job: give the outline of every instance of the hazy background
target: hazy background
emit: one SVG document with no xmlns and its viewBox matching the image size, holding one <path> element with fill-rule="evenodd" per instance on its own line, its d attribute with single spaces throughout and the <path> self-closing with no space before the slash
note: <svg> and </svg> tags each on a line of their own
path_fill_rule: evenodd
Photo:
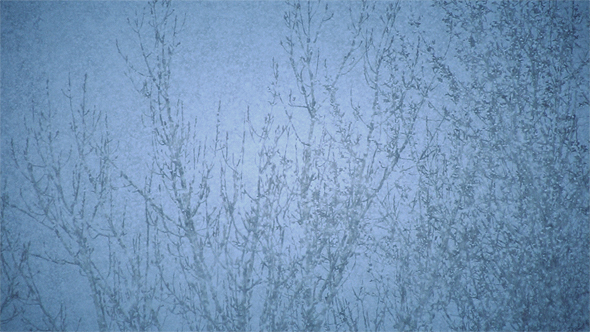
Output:
<svg viewBox="0 0 590 332">
<path fill-rule="evenodd" d="M 1 151 L 2 193 L 9 194 L 12 204 L 21 206 L 34 197 L 27 182 L 17 168 L 12 157 L 11 143 L 22 146 L 27 142 L 26 118 L 33 109 L 52 108 L 59 112 L 54 128 L 66 132 L 72 119 L 64 93 L 71 81 L 74 99 L 79 102 L 84 76 L 88 74 L 86 104 L 108 116 L 111 133 L 115 139 L 117 167 L 128 171 L 131 178 L 139 182 L 146 176 L 153 150 L 150 142 L 152 130 L 141 119 L 149 109 L 145 99 L 139 95 L 130 78 L 134 78 L 123 58 L 127 55 L 131 63 L 142 64 L 136 37 L 128 23 L 146 11 L 146 2 L 105 2 L 1 1 Z M 273 78 L 273 60 L 279 65 L 282 97 L 297 89 L 288 57 L 280 43 L 290 33 L 283 20 L 287 5 L 280 1 L 179 1 L 172 4 L 179 21 L 186 20 L 179 35 L 180 44 L 173 58 L 170 92 L 174 100 L 182 100 L 186 119 L 197 119 L 196 131 L 200 140 L 215 140 L 218 108 L 221 134 L 227 132 L 230 141 L 239 144 L 248 108 L 255 126 L 260 126 L 267 112 L 274 112 L 280 125 L 286 118 L 282 106 L 271 106 L 272 97 L 269 91 Z M 397 32 L 412 41 L 420 36 L 425 49 L 428 44 L 435 50 L 419 54 L 429 61 L 431 53 L 440 55 L 458 80 L 466 80 L 484 75 L 476 71 L 469 73 L 459 60 L 463 44 L 448 44 L 447 22 L 441 9 L 426 1 L 402 2 L 397 24 Z M 62 302 L 67 306 L 69 329 L 96 330 L 96 314 L 88 284 L 75 267 L 54 265 L 44 261 L 39 265 L 38 285 L 50 308 L 56 310 Z M 563 192 L 579 195 L 581 207 L 588 205 L 587 153 L 589 124 L 588 99 L 588 2 L 580 2 L 583 23 L 578 46 L 573 53 L 578 55 L 582 71 L 570 74 L 584 84 L 573 88 L 579 95 L 575 109 L 569 109 L 577 118 L 576 139 L 587 148 L 571 165 L 585 169 L 585 177 L 580 178 L 580 187 L 563 187 Z M 349 41 L 350 14 L 360 10 L 360 3 L 338 1 L 328 3 L 335 14 L 321 34 L 322 57 L 336 61 L 344 54 Z M 451 81 L 442 81 L 427 97 L 431 106 L 425 106 L 414 129 L 413 153 L 403 157 L 409 162 L 427 142 L 427 118 L 440 120 L 440 113 L 434 112 L 445 107 L 468 110 L 473 104 L 449 99 Z M 48 252 L 67 256 L 56 239 L 51 237 L 52 232 L 31 221 L 17 211 L 2 219 L 2 228 L 11 230 L 23 244 L 30 240 L 38 253 Z M 362 114 L 369 117 L 372 92 L 364 83 L 363 59 L 339 84 L 338 99 L 351 117 L 350 100 L 365 106 Z M 416 166 L 396 170 L 391 177 L 391 187 L 412 187 L 411 192 L 418 197 L 421 174 Z M 119 214 L 125 213 L 132 222 L 144 214 L 141 196 L 122 193 L 115 211 Z M 342 286 L 343 297 L 353 298 L 352 290 L 361 280 L 370 283 L 368 274 L 354 272 L 369 263 L 368 258 L 350 271 L 347 286 Z M 251 159 L 244 169 L 245 181 L 254 183 L 257 173 L 255 151 L 261 147 L 249 141 L 246 148 Z M 414 205 L 400 208 L 400 224 L 411 228 L 424 212 Z M 588 233 L 588 209 L 562 218 Z M 177 322 L 174 314 L 163 314 L 168 320 L 159 321 L 163 328 L 190 329 L 191 325 Z M 441 312 L 429 321 L 434 330 L 451 328 Z M 304 115 L 293 118 L 294 130 L 304 131 L 309 121 Z M 29 327 L 21 320 L 14 320 L 1 328 L 18 329 Z M 423 325 L 396 325 L 396 329 L 416 329 Z M 412 267 L 405 272 L 420 280 L 420 273 Z M 262 310 L 262 300 L 254 303 L 254 316 Z M 376 15 L 366 28 L 378 30 Z M 301 157 L 301 150 L 289 150 L 294 160 Z M 405 294 L 393 292 L 385 298 L 405 298 Z M 385 323 L 377 329 L 389 330 L 395 328 Z M 448 131 L 440 134 L 441 140 L 452 133 L 452 126 Z M 583 303 L 588 303 L 588 292 L 580 295 Z M 220 200 L 219 193 L 215 193 L 211 205 Z M 554 286 L 566 283 L 566 279 L 557 279 Z M 25 301 L 16 307 L 36 306 Z M 584 267 L 579 283 L 589 271 Z M 464 34 L 455 39 L 467 43 Z M 501 36 L 482 36 L 487 41 Z M 580 326 L 588 328 L 587 316 Z M 234 145 L 232 152 L 239 153 L 239 146 Z M 433 244 L 441 238 L 432 234 Z M 377 227 L 371 232 L 387 232 Z M 459 312 L 454 305 L 448 312 Z M 8 295 L 3 287 L 3 302 Z M 417 299 L 414 304 L 418 307 L 423 304 Z M 588 253 L 587 246 L 578 250 Z M 509 112 L 504 107 L 496 112 Z M 576 262 L 588 259 L 576 257 Z M 24 311 L 19 318 L 28 317 Z M 513 138 L 505 137 L 508 144 Z M 413 312 L 406 308 L 409 317 Z"/>
</svg>

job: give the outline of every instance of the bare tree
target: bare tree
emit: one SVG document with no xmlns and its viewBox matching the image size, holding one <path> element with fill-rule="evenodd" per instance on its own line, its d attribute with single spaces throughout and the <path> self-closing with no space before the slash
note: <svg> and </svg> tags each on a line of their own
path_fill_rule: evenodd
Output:
<svg viewBox="0 0 590 332">
<path fill-rule="evenodd" d="M 431 198 L 427 205 L 429 219 L 440 229 L 438 258 L 444 262 L 441 292 L 448 325 L 455 329 L 568 329 L 575 330 L 588 328 L 587 310 L 589 299 L 587 286 L 588 266 L 588 228 L 588 186 L 587 142 L 580 138 L 576 116 L 580 109 L 588 106 L 588 94 L 581 86 L 587 85 L 588 51 L 577 43 L 585 21 L 582 7 L 575 3 L 527 3 L 478 4 L 440 4 L 446 12 L 448 28 L 461 39 L 453 41 L 460 63 L 448 65 L 451 69 L 470 73 L 464 80 L 454 73 L 448 76 L 449 84 L 457 88 L 451 93 L 456 103 L 453 110 L 448 112 L 452 126 L 441 140 L 447 148 L 440 152 L 423 174 L 424 179 L 446 194 Z"/>
<path fill-rule="evenodd" d="M 27 139 L 11 143 L 13 161 L 26 183 L 18 194 L 2 194 L 2 323 L 49 330 L 78 328 L 82 321 L 71 315 L 62 298 L 46 295 L 39 282 L 50 266 L 72 268 L 85 278 L 99 330 L 337 330 L 522 329 L 584 329 L 588 327 L 588 179 L 587 140 L 581 137 L 577 115 L 588 108 L 588 93 L 579 89 L 588 84 L 588 48 L 580 46 L 587 8 L 577 3 L 436 3 L 448 30 L 440 38 L 428 36 L 422 20 L 401 2 L 326 3 L 313 1 L 288 1 L 284 15 L 283 59 L 273 59 L 269 108 L 245 109 L 240 133 L 223 132 L 223 102 L 202 111 L 218 114 L 214 137 L 203 136 L 202 123 L 188 113 L 175 86 L 184 23 L 170 2 L 153 0 L 127 22 L 136 36 L 134 49 L 126 50 L 117 42 L 118 51 L 128 67 L 126 74 L 143 101 L 141 121 L 148 133 L 142 163 L 131 168 L 118 152 L 106 114 L 90 106 L 89 79 L 85 77 L 79 94 L 68 81 L 65 109 L 55 106 L 47 88 L 47 105 L 34 101 L 32 112 L 25 117 Z M 43 227 L 46 237 L 59 245 L 51 253 L 25 237 L 14 236 L 16 220 Z M 348 26 L 335 49 L 329 32 L 342 30 L 344 16 Z M 67 114 L 70 123 L 57 122 Z"/>
<path fill-rule="evenodd" d="M 31 116 L 25 120 L 28 135 L 22 148 L 13 142 L 12 149 L 13 160 L 30 187 L 21 189 L 19 201 L 9 203 L 22 216 L 47 229 L 53 238 L 62 248 L 55 253 L 39 252 L 40 248 L 27 245 L 21 250 L 24 260 L 17 264 L 18 272 L 33 295 L 32 299 L 43 311 L 48 329 L 65 329 L 64 307 L 60 309 L 60 318 L 51 315 L 42 302 L 40 293 L 36 285 L 39 275 L 31 273 L 28 261 L 31 255 L 48 263 L 76 267 L 87 280 L 97 316 L 97 322 L 99 330 L 110 330 L 116 327 L 123 329 L 147 329 L 154 321 L 153 312 L 140 315 L 137 303 L 145 301 L 146 293 L 138 290 L 146 286 L 142 277 L 122 267 L 118 257 L 124 257 L 122 253 L 129 253 L 128 242 L 130 238 L 126 236 L 125 215 L 117 215 L 114 198 L 115 184 L 112 177 L 113 146 L 106 116 L 99 111 L 88 107 L 86 99 L 87 87 L 87 76 L 82 85 L 82 96 L 78 105 L 71 88 L 71 81 L 64 93 L 68 102 L 71 121 L 66 128 L 56 123 L 57 111 L 51 103 L 44 105 L 34 104 Z M 133 247 L 132 255 L 137 255 L 138 247 Z M 137 287 L 135 295 L 127 288 Z M 32 325 L 36 328 L 43 328 L 38 325 Z M 132 261 L 140 262 L 137 257 Z M 47 100 L 51 99 L 47 91 Z"/>
</svg>

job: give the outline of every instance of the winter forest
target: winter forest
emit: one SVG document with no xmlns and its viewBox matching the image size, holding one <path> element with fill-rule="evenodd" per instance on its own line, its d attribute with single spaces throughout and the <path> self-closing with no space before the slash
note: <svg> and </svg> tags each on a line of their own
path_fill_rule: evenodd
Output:
<svg viewBox="0 0 590 332">
<path fill-rule="evenodd" d="M 304 2 L 21 2 L 1 1 L 1 330 L 383 331 L 406 330 L 590 330 L 589 117 L 589 5 L 588 1 L 421 2 Z"/>
</svg>

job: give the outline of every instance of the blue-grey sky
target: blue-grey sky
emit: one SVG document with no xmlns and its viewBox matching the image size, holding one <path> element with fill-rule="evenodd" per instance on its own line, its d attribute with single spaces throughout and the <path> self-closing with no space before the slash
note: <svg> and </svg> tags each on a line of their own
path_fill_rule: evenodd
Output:
<svg viewBox="0 0 590 332">
<path fill-rule="evenodd" d="M 132 164 L 147 147 L 140 115 L 146 110 L 147 104 L 134 89 L 131 81 L 126 75 L 127 67 L 117 48 L 135 64 L 141 64 L 137 38 L 127 21 L 140 16 L 145 7 L 145 2 L 23 2 L 2 2 L 2 145 L 3 157 L 11 139 L 18 141 L 23 139 L 23 115 L 30 112 L 33 101 L 38 104 L 47 101 L 45 90 L 47 79 L 52 106 L 67 114 L 66 101 L 62 93 L 71 78 L 74 98 L 80 98 L 83 76 L 88 73 L 88 105 L 96 107 L 109 116 L 111 126 L 121 140 L 120 151 Z M 198 118 L 200 137 L 214 135 L 216 111 L 221 102 L 221 130 L 233 132 L 241 131 L 244 114 L 249 106 L 254 118 L 268 112 L 270 96 L 268 88 L 272 81 L 272 59 L 280 65 L 282 75 L 289 75 L 289 63 L 280 42 L 288 32 L 283 17 L 286 6 L 283 1 L 204 1 L 178 1 L 173 7 L 180 20 L 186 19 L 179 36 L 180 45 L 172 63 L 172 92 L 175 99 L 182 100 L 187 116 Z M 335 58 L 343 54 L 343 48 L 347 46 L 349 15 L 346 2 L 332 2 L 336 15 L 324 32 L 325 49 Z M 402 19 L 432 13 L 427 2 L 418 2 L 402 11 Z M 363 80 L 362 66 L 357 66 L 358 73 L 348 77 Z M 67 125 L 68 121 L 65 117 L 62 125 Z M 436 34 L 429 34 L 429 38 L 435 38 Z M 442 22 L 432 19 L 427 22 Z M 400 27 L 407 26 L 403 21 Z"/>
<path fill-rule="evenodd" d="M 6 134 L 23 123 L 20 114 L 30 108 L 32 97 L 42 98 L 47 78 L 53 103 L 63 100 L 60 90 L 66 88 L 69 76 L 75 89 L 80 87 L 85 73 L 89 75 L 89 103 L 109 113 L 112 118 L 126 121 L 125 128 L 130 129 L 134 118 L 141 113 L 135 108 L 143 104 L 125 74 L 126 66 L 116 47 L 117 40 L 122 52 L 129 56 L 137 55 L 137 40 L 127 22 L 127 18 L 133 19 L 144 7 L 144 2 L 2 2 L 2 130 Z M 173 67 L 175 84 L 188 112 L 199 116 L 201 121 L 213 121 L 218 101 L 222 103 L 224 112 L 262 105 L 270 78 L 273 52 L 282 52 L 279 42 L 284 25 L 282 21 L 283 2 L 260 3 L 248 2 L 180 2 L 175 6 L 180 18 L 186 15 L 186 23 L 180 39 L 181 45 Z"/>
</svg>

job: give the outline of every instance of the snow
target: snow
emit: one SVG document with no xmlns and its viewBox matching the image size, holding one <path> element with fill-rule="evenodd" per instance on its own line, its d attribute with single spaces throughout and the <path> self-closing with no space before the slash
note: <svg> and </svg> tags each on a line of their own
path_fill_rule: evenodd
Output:
<svg viewBox="0 0 590 332">
<path fill-rule="evenodd" d="M 401 2 L 398 13 L 392 3 L 331 2 L 316 4 L 269 1 L 171 2 L 172 15 L 155 35 L 148 2 L 1 2 L 1 180 L 3 199 L 2 222 L 2 330 L 55 328 L 60 306 L 64 304 L 66 329 L 263 330 L 588 329 L 588 283 L 588 122 L 588 3 L 436 4 L 429 2 Z M 571 53 L 555 51 L 572 40 L 541 32 L 568 33 L 571 24 L 579 36 Z M 167 7 L 159 2 L 153 7 L 161 24 Z M 175 16 L 179 43 L 170 51 Z M 546 265 L 549 247 L 561 266 Z M 53 121 L 32 122 L 53 111 Z M 285 25 L 286 11 L 300 23 Z M 32 254 L 19 262 L 28 242 Z M 342 62 L 344 75 L 332 86 Z M 73 118 L 86 129 L 74 132 Z M 534 306 L 528 299 L 552 299 Z M 290 59 L 288 37 L 295 43 Z M 166 37 L 164 47 L 154 37 Z M 77 113 L 83 103 L 88 114 Z M 172 116 L 166 114 L 169 96 Z M 389 18 L 396 24 L 383 29 Z M 133 29 L 139 25 L 141 41 Z M 27 180 L 33 173 L 39 182 Z"/>
</svg>

